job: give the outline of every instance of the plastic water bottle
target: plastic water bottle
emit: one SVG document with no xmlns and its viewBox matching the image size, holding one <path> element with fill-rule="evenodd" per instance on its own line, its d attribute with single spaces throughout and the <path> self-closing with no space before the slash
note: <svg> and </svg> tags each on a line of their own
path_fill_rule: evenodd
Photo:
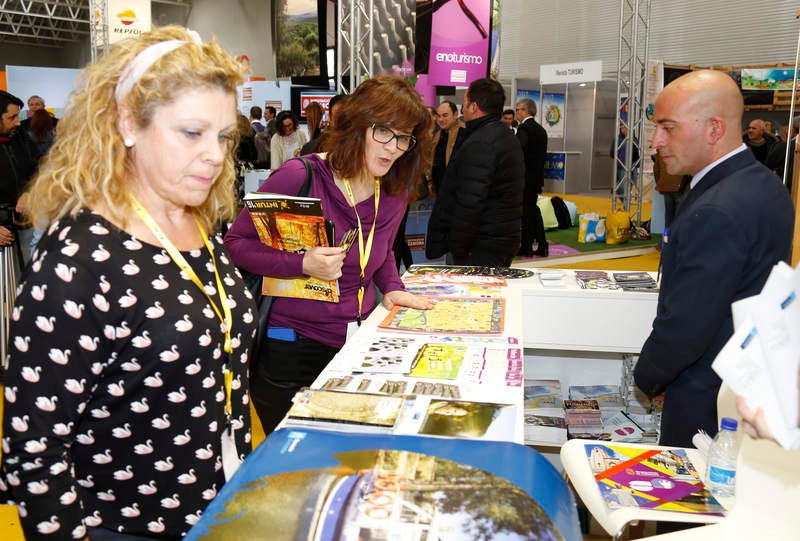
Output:
<svg viewBox="0 0 800 541">
<path fill-rule="evenodd" d="M 721 421 L 721 428 L 713 440 L 708 452 L 708 486 L 714 496 L 723 497 L 733 497 L 735 493 L 736 471 L 739 443 L 737 435 L 737 420 L 725 417 Z"/>
</svg>

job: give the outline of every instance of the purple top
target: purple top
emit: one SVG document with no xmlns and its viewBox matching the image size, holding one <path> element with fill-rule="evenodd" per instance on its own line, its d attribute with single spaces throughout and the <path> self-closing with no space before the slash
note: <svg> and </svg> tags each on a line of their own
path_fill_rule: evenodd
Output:
<svg viewBox="0 0 800 541">
<path fill-rule="evenodd" d="M 356 320 L 358 309 L 357 295 L 360 275 L 358 240 L 355 240 L 344 261 L 343 274 L 339 281 L 340 303 L 291 298 L 275 298 L 270 314 L 269 325 L 292 328 L 302 335 L 332 347 L 340 347 L 345 343 L 347 323 Z M 365 271 L 366 288 L 363 303 L 363 318 L 371 312 L 376 298 L 373 283 L 384 293 L 405 289 L 398 275 L 392 245 L 407 204 L 407 192 L 391 197 L 382 188 L 371 255 Z M 224 242 L 235 264 L 250 272 L 278 277 L 302 276 L 302 254 L 286 253 L 261 243 L 248 211 L 243 209 L 224 238 Z M 313 171 L 313 180 L 308 196 L 321 199 L 324 215 L 335 225 L 335 241 L 337 245 L 345 232 L 357 226 L 356 214 L 335 182 L 329 164 L 317 154 L 307 155 Z M 301 161 L 292 159 L 271 174 L 259 191 L 292 195 L 298 194 L 305 179 L 305 168 Z M 370 197 L 356 205 L 365 236 L 369 234 L 375 215 L 374 197 Z"/>
</svg>

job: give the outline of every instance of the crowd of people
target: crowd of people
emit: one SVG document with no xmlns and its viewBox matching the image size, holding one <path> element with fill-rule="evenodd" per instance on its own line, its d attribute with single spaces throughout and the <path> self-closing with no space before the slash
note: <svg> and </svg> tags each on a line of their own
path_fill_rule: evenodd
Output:
<svg viewBox="0 0 800 541">
<path fill-rule="evenodd" d="M 426 255 L 460 265 L 506 267 L 519 255 L 549 255 L 537 199 L 542 190 L 547 133 L 536 121 L 536 103 L 526 97 L 507 110 L 503 85 L 488 77 L 470 82 L 461 106 L 446 100 L 432 110 L 405 79 L 383 75 L 363 81 L 351 95 L 332 98 L 328 113 L 315 101 L 304 110 L 311 140 L 307 140 L 293 111 L 253 107 L 248 118 L 237 111 L 237 87 L 244 79 L 243 67 L 214 40 L 205 44 L 195 32 L 169 25 L 117 44 L 84 71 L 61 120 L 46 111 L 42 97 L 30 97 L 26 122 L 19 122 L 22 99 L 0 90 L 0 246 L 39 242 L 26 264 L 13 313 L 5 385 L 0 492 L 18 508 L 26 538 L 114 540 L 180 537 L 187 532 L 251 449 L 251 402 L 267 435 L 280 424 L 297 390 L 309 386 L 378 303 L 431 309 L 433 300 L 406 292 L 399 275 L 402 232 L 410 200 L 425 195 L 435 197 L 427 234 Z M 651 397 L 665 392 L 661 444 L 687 446 L 698 428 L 716 433 L 716 396 L 720 383 L 709 364 L 732 333 L 730 302 L 758 292 L 773 265 L 789 256 L 794 211 L 779 178 L 761 164 L 771 149 L 762 121 L 751 121 L 743 144 L 740 131 L 743 103 L 737 86 L 721 72 L 697 71 L 671 82 L 655 102 L 658 190 L 675 191 L 656 317 L 635 372 L 637 385 Z M 273 172 L 259 190 L 296 196 L 307 177 L 306 164 L 293 158 L 303 154 L 311 169 L 308 196 L 319 198 L 336 234 L 331 247 L 313 246 L 300 253 L 282 252 L 262 243 L 247 210 L 238 211 L 235 183 L 237 163 L 267 163 Z M 339 303 L 278 297 L 272 304 L 258 356 L 251 355 L 259 314 L 241 271 L 276 277 L 310 276 L 339 282 Z M 741 405 L 754 435 L 770 436 L 761 416 Z M 342 234 L 357 230 L 353 250 L 338 247 Z"/>
</svg>

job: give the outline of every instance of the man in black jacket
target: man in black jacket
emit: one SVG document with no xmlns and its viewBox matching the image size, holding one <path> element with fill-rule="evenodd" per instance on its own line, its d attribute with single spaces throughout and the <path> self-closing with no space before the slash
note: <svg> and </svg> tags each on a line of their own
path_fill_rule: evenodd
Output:
<svg viewBox="0 0 800 541">
<path fill-rule="evenodd" d="M 25 132 L 20 129 L 19 113 L 23 103 L 19 98 L 7 92 L 0 90 L 0 246 L 7 246 L 13 243 L 14 237 L 13 217 L 15 208 L 20 212 L 25 212 L 25 200 L 23 196 L 29 181 L 36 169 L 39 156 L 36 148 Z M 23 250 L 23 257 L 27 261 L 29 253 L 28 248 L 33 232 L 32 228 L 18 230 L 20 246 Z"/>
<path fill-rule="evenodd" d="M 516 115 L 519 122 L 516 133 L 523 150 L 525 161 L 525 187 L 523 197 L 522 242 L 519 255 L 529 257 L 535 255 L 546 257 L 550 254 L 546 239 L 542 215 L 537 203 L 539 195 L 542 191 L 544 183 L 544 168 L 547 150 L 548 137 L 546 131 L 534 118 L 536 111 L 536 104 L 531 98 L 525 98 L 516 103 Z M 532 244 L 535 239 L 537 246 L 537 251 L 532 251 Z"/>
<path fill-rule="evenodd" d="M 426 257 L 434 259 L 450 252 L 453 264 L 499 267 L 509 266 L 520 246 L 525 165 L 521 148 L 515 136 L 500 120 L 505 100 L 504 90 L 497 81 L 487 78 L 473 81 L 464 96 L 463 111 L 466 127 L 465 139 L 458 152 L 448 165 L 428 226 Z"/>
</svg>

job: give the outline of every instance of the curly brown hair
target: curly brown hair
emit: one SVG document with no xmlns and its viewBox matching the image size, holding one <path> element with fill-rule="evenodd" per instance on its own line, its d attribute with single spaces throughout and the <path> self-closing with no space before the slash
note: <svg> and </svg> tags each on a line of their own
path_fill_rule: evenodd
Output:
<svg viewBox="0 0 800 541">
<path fill-rule="evenodd" d="M 337 105 L 336 121 L 325 133 L 320 150 L 326 152 L 328 161 L 333 171 L 342 178 L 357 178 L 366 170 L 365 151 L 367 131 L 374 124 L 380 124 L 396 130 L 410 131 L 418 142 L 411 150 L 404 153 L 380 181 L 386 192 L 395 195 L 413 187 L 424 172 L 430 168 L 431 118 L 420 96 L 412 86 L 403 78 L 385 75 L 364 81 L 354 92 Z"/>
</svg>

